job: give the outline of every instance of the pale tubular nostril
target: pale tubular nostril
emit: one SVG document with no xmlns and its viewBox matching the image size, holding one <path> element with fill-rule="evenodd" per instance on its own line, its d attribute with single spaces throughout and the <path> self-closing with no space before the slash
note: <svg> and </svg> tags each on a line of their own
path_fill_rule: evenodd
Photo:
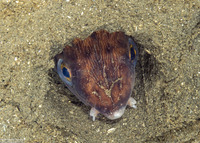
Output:
<svg viewBox="0 0 200 143">
<path fill-rule="evenodd" d="M 98 112 L 93 106 L 90 111 L 90 116 L 91 116 L 93 121 L 95 121 L 95 117 L 99 114 L 99 110 Z"/>
<path fill-rule="evenodd" d="M 138 107 L 135 105 L 137 103 L 135 99 L 131 97 L 130 97 L 128 101 L 128 105 L 131 107 L 136 108 Z"/>
</svg>

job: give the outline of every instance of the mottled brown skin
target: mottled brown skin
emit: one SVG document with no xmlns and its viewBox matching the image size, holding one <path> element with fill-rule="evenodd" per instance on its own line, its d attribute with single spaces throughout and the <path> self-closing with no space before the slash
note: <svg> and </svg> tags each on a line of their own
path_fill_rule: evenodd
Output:
<svg viewBox="0 0 200 143">
<path fill-rule="evenodd" d="M 59 58 L 63 59 L 65 64 L 71 69 L 73 87 L 69 88 L 77 97 L 87 105 L 93 107 L 103 114 L 109 114 L 113 112 L 126 105 L 132 91 L 134 80 L 134 68 L 129 58 L 129 48 L 128 37 L 122 32 L 115 32 L 111 34 L 104 30 L 101 30 L 94 33 L 83 41 L 79 39 L 75 39 L 72 46 L 66 46 L 61 54 L 57 55 L 55 59 L 56 64 Z"/>
</svg>

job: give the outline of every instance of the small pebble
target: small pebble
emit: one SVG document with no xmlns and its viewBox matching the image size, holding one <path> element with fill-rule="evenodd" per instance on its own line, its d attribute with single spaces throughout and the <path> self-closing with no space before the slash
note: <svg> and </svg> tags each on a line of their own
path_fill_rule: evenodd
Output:
<svg viewBox="0 0 200 143">
<path fill-rule="evenodd" d="M 110 128 L 107 132 L 107 134 L 113 133 L 116 129 L 117 128 Z"/>
</svg>

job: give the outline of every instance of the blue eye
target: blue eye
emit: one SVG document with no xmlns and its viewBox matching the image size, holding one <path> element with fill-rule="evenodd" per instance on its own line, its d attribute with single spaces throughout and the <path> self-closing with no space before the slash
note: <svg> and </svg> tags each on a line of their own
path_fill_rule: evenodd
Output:
<svg viewBox="0 0 200 143">
<path fill-rule="evenodd" d="M 129 58 L 133 64 L 135 68 L 137 62 L 138 52 L 138 50 L 135 43 L 134 42 L 130 37 L 129 40 Z"/>
<path fill-rule="evenodd" d="M 136 50 L 132 47 L 134 46 L 130 45 L 130 58 L 132 62 L 134 60 L 136 56 Z"/>
<path fill-rule="evenodd" d="M 72 80 L 70 78 L 70 74 L 66 66 L 65 68 L 62 63 L 61 67 L 62 71 L 62 72 L 65 77 L 67 80 Z"/>
<path fill-rule="evenodd" d="M 72 86 L 71 76 L 71 72 L 69 68 L 64 64 L 62 59 L 59 59 L 57 63 L 57 72 L 64 83 L 68 85 Z"/>
</svg>

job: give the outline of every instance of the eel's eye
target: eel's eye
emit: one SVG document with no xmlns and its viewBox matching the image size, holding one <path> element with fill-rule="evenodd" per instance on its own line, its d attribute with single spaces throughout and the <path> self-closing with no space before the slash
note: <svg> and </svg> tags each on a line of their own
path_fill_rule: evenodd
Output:
<svg viewBox="0 0 200 143">
<path fill-rule="evenodd" d="M 68 81 L 71 81 L 71 74 L 70 70 L 66 65 L 62 63 L 61 65 L 61 69 L 64 76 Z"/>
<path fill-rule="evenodd" d="M 130 37 L 129 39 L 129 58 L 133 64 L 135 66 L 136 66 L 138 54 L 138 50 L 135 43 L 134 42 Z"/>
<path fill-rule="evenodd" d="M 64 64 L 62 59 L 59 59 L 57 63 L 57 71 L 60 77 L 65 84 L 66 82 L 66 84 L 71 86 L 72 85 L 71 70 L 67 67 L 65 63 Z"/>
</svg>

